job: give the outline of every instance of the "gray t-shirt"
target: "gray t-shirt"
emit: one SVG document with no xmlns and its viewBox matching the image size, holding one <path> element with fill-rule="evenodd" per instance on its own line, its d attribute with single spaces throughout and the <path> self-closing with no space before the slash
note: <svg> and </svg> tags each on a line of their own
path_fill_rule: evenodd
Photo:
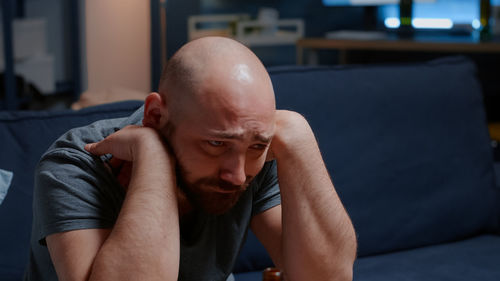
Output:
<svg viewBox="0 0 500 281">
<path fill-rule="evenodd" d="M 105 163 L 109 156 L 96 157 L 91 155 L 83 149 L 85 144 L 98 141 L 129 124 L 142 124 L 143 107 L 127 118 L 102 120 L 85 127 L 72 129 L 57 140 L 42 157 L 36 171 L 33 208 L 33 222 L 31 242 L 30 260 L 25 276 L 25 280 L 58 280 L 46 246 L 45 239 L 50 234 L 80 229 L 101 228 L 112 228 L 119 214 L 125 195 L 125 190 L 109 170 Z M 179 280 L 225 280 L 230 274 L 245 237 L 252 216 L 280 204 L 280 196 L 277 178 L 276 163 L 272 161 L 265 164 L 263 169 L 255 178 L 234 207 L 225 214 L 217 216 L 198 211 L 194 216 L 194 222 L 189 229 L 181 226 L 181 241 Z"/>
</svg>

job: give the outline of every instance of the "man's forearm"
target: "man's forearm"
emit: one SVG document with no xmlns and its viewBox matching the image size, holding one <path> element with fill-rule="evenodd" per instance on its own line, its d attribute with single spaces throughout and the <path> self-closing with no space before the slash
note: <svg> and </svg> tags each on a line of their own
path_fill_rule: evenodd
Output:
<svg viewBox="0 0 500 281">
<path fill-rule="evenodd" d="M 324 164 L 313 134 L 305 120 L 299 120 L 304 128 L 300 135 L 277 140 L 279 149 L 274 150 L 278 166 L 278 171 L 282 200 L 282 263 L 289 280 L 347 280 L 352 279 L 352 267 L 356 251 L 356 243 L 355 234 L 351 222 L 336 193 Z"/>
<path fill-rule="evenodd" d="M 151 151 L 144 150 L 137 154 L 139 158 L 133 164 L 131 179 L 123 205 L 118 218 L 112 231 L 97 254 L 92 270 L 90 280 L 177 280 L 179 264 L 179 228 L 177 202 L 175 195 L 175 183 L 174 176 L 169 163 Z"/>
</svg>

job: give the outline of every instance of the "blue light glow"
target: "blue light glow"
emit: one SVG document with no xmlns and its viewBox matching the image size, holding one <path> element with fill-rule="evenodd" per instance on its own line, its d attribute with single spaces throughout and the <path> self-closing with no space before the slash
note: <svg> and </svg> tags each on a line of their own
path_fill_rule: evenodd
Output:
<svg viewBox="0 0 500 281">
<path fill-rule="evenodd" d="M 480 20 L 478 19 L 474 19 L 472 22 L 472 27 L 475 29 L 479 29 L 481 27 Z"/>
<path fill-rule="evenodd" d="M 479 1 L 467 0 L 436 0 L 433 2 L 413 2 L 413 18 L 440 19 L 450 19 L 453 24 L 471 24 L 473 20 L 479 18 Z M 387 5 L 379 8 L 380 18 L 385 19 L 391 17 L 399 18 L 399 5 Z M 493 0 L 492 4 L 493 6 L 495 1 L 500 2 L 500 0 Z"/>
<path fill-rule="evenodd" d="M 412 21 L 412 26 L 417 29 L 450 29 L 453 27 L 453 23 L 450 19 L 438 18 L 414 18 Z M 387 28 L 398 28 L 400 25 L 400 20 L 395 17 L 390 17 L 385 19 L 384 23 Z"/>
<path fill-rule="evenodd" d="M 453 27 L 453 23 L 451 19 L 435 18 L 416 18 L 412 20 L 412 25 L 414 28 L 435 29 L 450 29 Z"/>
<path fill-rule="evenodd" d="M 322 0 L 323 5 L 328 6 L 363 6 L 391 4 L 395 4 L 399 2 L 398 0 Z"/>
<path fill-rule="evenodd" d="M 384 23 L 387 28 L 399 28 L 400 24 L 400 20 L 398 18 L 392 17 L 390 17 L 385 19 Z"/>
</svg>

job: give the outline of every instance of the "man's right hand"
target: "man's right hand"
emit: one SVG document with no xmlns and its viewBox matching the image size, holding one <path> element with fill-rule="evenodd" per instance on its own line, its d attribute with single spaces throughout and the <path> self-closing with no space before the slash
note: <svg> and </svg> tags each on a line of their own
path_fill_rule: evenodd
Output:
<svg viewBox="0 0 500 281">
<path fill-rule="evenodd" d="M 135 162 L 141 150 L 146 149 L 157 154 L 158 157 L 171 155 L 158 132 L 152 128 L 134 125 L 130 125 L 110 135 L 101 141 L 96 143 L 90 143 L 85 146 L 86 151 L 98 156 L 106 154 L 112 154 L 114 157 L 124 161 Z M 173 161 L 172 156 L 170 160 Z"/>
<path fill-rule="evenodd" d="M 113 170 L 117 179 L 122 186 L 127 190 L 129 185 L 132 171 L 132 164 L 136 161 L 141 150 L 147 150 L 153 154 L 155 158 L 154 161 L 166 162 L 171 167 L 175 167 L 175 159 L 157 131 L 148 127 L 130 125 L 110 135 L 101 141 L 96 143 L 90 143 L 85 146 L 85 150 L 95 155 L 99 156 L 105 154 L 110 154 L 113 156 L 109 162 L 109 164 Z M 173 177 L 174 173 L 170 173 Z"/>
</svg>

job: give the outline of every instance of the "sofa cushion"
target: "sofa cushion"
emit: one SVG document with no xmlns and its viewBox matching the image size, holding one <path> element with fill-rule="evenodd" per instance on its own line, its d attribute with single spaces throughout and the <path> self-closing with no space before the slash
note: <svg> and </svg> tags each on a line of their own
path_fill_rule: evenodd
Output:
<svg viewBox="0 0 500 281">
<path fill-rule="evenodd" d="M 493 281 L 500 280 L 500 274 L 498 263 L 500 260 L 500 236 L 486 235 L 481 236 L 457 242 L 432 246 L 406 251 L 398 252 L 376 256 L 362 258 L 357 260 L 354 267 L 354 281 L 400 281 L 441 280 L 466 281 L 474 280 L 489 281 Z"/>
<path fill-rule="evenodd" d="M 235 274 L 235 281 L 261 281 L 263 276 L 262 271 L 260 270 L 256 271 L 246 272 Z"/>
<path fill-rule="evenodd" d="M 500 280 L 500 272 L 497 267 L 500 259 L 500 236 L 484 235 L 462 241 L 385 254 L 357 259 L 354 266 L 354 281 L 419 281 L 423 280 L 436 281 L 468 281 L 472 280 L 491 281 Z M 262 270 L 253 271 L 235 274 L 235 281 L 257 281 L 262 280 Z"/>
<path fill-rule="evenodd" d="M 473 63 L 463 57 L 452 57 L 424 63 L 392 65 L 322 67 L 314 68 L 279 68 L 270 70 L 276 95 L 278 108 L 298 111 L 308 119 L 316 134 L 323 156 L 338 192 L 352 219 L 359 238 L 359 255 L 361 256 L 458 240 L 475 234 L 498 230 L 500 195 L 494 183 L 493 162 L 481 92 Z"/>
<path fill-rule="evenodd" d="M 2 253 L 0 257 L 0 280 L 8 280 L 9 276 L 14 276 L 12 280 L 19 280 L 28 261 L 32 214 L 32 196 L 34 168 L 43 152 L 61 135 L 71 128 L 85 125 L 100 119 L 121 117 L 129 115 L 140 106 L 142 102 L 122 102 L 113 104 L 103 105 L 77 111 L 34 112 L 30 111 L 18 111 L 14 112 L 0 111 L 0 169 L 13 172 L 12 182 L 6 197 L 0 207 L 0 248 Z"/>
</svg>

